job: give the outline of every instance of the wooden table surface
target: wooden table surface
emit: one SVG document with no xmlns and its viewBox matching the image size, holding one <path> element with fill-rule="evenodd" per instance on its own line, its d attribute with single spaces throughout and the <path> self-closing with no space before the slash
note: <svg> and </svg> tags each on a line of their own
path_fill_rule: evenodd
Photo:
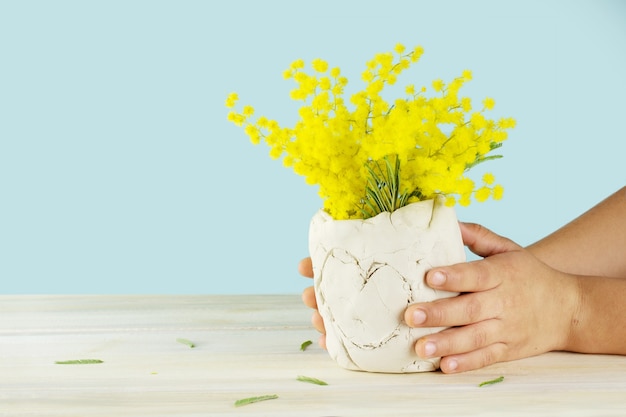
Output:
<svg viewBox="0 0 626 417">
<path fill-rule="evenodd" d="M 550 415 L 585 416 L 626 416 L 626 357 L 557 353 L 491 366 L 481 370 L 454 375 L 445 375 L 439 372 L 397 375 L 355 372 L 340 369 L 316 343 L 317 334 L 309 324 L 310 312 L 296 295 L 268 296 L 0 296 L 0 416 L 220 416 L 235 415 L 278 416 L 525 416 Z M 234 402 L 243 397 L 277 394 L 277 399 L 235 407 Z M 75 359 L 100 359 L 100 364 L 62 365 L 55 362 Z M 296 380 L 299 374 L 327 381 L 327 387 Z M 477 384 L 501 376 L 505 376 L 504 382 L 479 388 Z M 315 343 L 304 351 L 300 350 L 301 343 L 310 339 Z M 193 349 L 179 341 L 181 337 L 197 344 Z"/>
</svg>

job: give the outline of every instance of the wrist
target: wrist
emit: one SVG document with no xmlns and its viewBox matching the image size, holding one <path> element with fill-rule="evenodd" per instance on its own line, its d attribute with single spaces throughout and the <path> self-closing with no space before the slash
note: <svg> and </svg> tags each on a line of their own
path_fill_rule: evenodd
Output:
<svg viewBox="0 0 626 417">
<path fill-rule="evenodd" d="M 565 317 L 567 321 L 565 325 L 565 332 L 563 340 L 563 344 L 560 349 L 566 351 L 580 352 L 581 342 L 580 337 L 582 324 L 583 320 L 582 316 L 584 301 L 584 277 L 570 274 L 565 274 L 568 282 L 565 304 Z"/>
</svg>

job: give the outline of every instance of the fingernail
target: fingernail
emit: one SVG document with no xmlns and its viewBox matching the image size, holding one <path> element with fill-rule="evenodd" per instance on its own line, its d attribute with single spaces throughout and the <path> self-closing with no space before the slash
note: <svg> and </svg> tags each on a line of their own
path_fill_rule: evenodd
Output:
<svg viewBox="0 0 626 417">
<path fill-rule="evenodd" d="M 424 352 L 427 357 L 429 357 L 433 356 L 436 351 L 436 347 L 435 343 L 431 342 L 426 342 L 424 346 Z"/>
<path fill-rule="evenodd" d="M 447 361 L 447 368 L 449 371 L 453 371 L 457 369 L 458 365 L 458 364 L 457 360 L 453 359 L 451 359 Z"/>
<path fill-rule="evenodd" d="M 425 322 L 426 320 L 426 314 L 423 310 L 417 309 L 413 311 L 412 320 L 414 325 L 419 325 Z"/>
<path fill-rule="evenodd" d="M 446 281 L 446 276 L 443 272 L 439 271 L 437 271 L 432 274 L 429 275 L 428 280 L 429 284 L 436 286 L 439 286 L 443 285 Z"/>
</svg>

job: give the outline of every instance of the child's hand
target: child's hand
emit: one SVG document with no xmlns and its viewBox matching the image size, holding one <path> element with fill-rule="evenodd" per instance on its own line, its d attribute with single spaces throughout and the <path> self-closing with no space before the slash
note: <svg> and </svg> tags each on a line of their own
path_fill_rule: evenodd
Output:
<svg viewBox="0 0 626 417">
<path fill-rule="evenodd" d="M 322 334 L 319 339 L 319 344 L 322 348 L 326 348 L 326 341 L 325 330 L 323 320 L 317 309 L 317 305 L 314 290 L 312 286 L 305 289 L 302 294 L 302 298 L 305 305 L 316 310 L 312 314 L 312 324 Z M 313 272 L 311 258 L 309 257 L 301 260 L 298 266 L 299 273 L 305 277 L 313 278 Z"/>
<path fill-rule="evenodd" d="M 522 358 L 565 348 L 579 299 L 577 281 L 573 276 L 554 270 L 539 260 L 529 252 L 510 240 L 497 235 L 480 225 L 460 223 L 464 244 L 473 252 L 486 259 L 431 269 L 425 279 L 432 288 L 462 293 L 456 297 L 411 305 L 405 312 L 405 320 L 411 327 L 450 327 L 441 332 L 423 337 L 416 344 L 415 348 L 418 355 L 425 358 L 442 356 L 441 368 L 444 373 L 468 371 L 498 362 Z"/>
<path fill-rule="evenodd" d="M 510 240 L 497 235 L 480 225 L 460 223 L 464 242 L 473 252 L 486 258 L 478 261 L 431 269 L 426 276 L 427 282 L 432 288 L 463 293 L 459 296 L 411 305 L 405 312 L 405 322 L 412 327 L 450 327 L 443 331 L 423 337 L 416 343 L 415 350 L 420 357 L 442 357 L 441 368 L 444 373 L 460 372 L 480 368 L 494 363 L 532 356 L 553 350 L 563 350 L 567 345 L 570 327 L 579 300 L 577 283 L 573 276 L 554 270 L 539 260 L 529 252 Z M 308 287 L 303 292 L 302 297 L 305 305 L 315 310 L 312 317 L 313 326 L 321 333 L 319 344 L 325 348 L 325 332 L 323 320 L 318 311 L 313 287 Z M 304 258 L 297 267 L 302 276 L 313 278 L 311 258 Z M 445 275 L 445 282 L 437 283 L 436 278 Z"/>
</svg>

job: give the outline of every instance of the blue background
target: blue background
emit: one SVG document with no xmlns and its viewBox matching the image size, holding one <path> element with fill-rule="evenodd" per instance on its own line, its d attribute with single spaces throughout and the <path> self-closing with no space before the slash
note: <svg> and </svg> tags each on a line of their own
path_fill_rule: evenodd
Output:
<svg viewBox="0 0 626 417">
<path fill-rule="evenodd" d="M 235 90 L 259 112 L 287 123 L 295 120 L 296 104 L 287 97 L 293 85 L 280 75 L 294 59 L 324 58 L 348 75 L 352 88 L 360 87 L 360 72 L 373 53 L 391 50 L 397 42 L 426 48 L 421 62 L 400 79 L 400 84 L 429 85 L 434 78 L 449 80 L 468 68 L 475 77 L 463 90 L 477 102 L 488 95 L 496 99 L 495 115 L 512 116 L 519 122 L 502 149 L 504 158 L 484 166 L 505 186 L 504 200 L 457 208 L 459 219 L 479 222 L 523 244 L 529 244 L 572 219 L 625 184 L 626 42 L 626 1 L 387 1 L 236 1 L 0 1 L 0 293 L 298 293 L 310 282 L 296 273 L 297 260 L 307 255 L 308 221 L 321 204 L 314 188 L 267 156 L 266 146 L 252 146 L 243 132 L 226 121 L 225 96 Z"/>
</svg>

